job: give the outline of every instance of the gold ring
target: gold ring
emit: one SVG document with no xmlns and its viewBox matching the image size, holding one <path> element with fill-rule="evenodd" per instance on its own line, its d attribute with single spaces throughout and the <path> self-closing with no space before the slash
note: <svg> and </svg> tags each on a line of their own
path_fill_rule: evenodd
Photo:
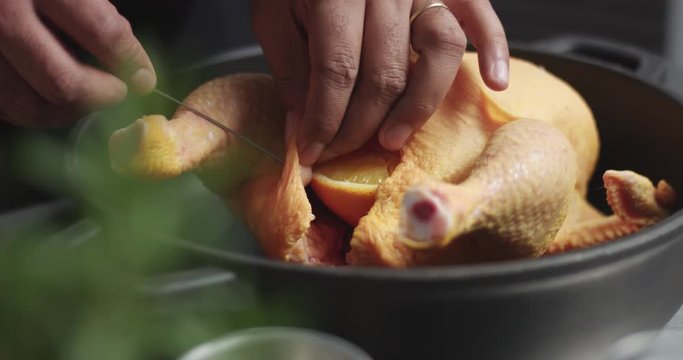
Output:
<svg viewBox="0 0 683 360">
<path fill-rule="evenodd" d="M 443 8 L 449 10 L 449 8 L 444 3 L 440 2 L 436 2 L 427 5 L 410 16 L 410 24 L 420 16 L 430 9 L 439 8 Z"/>
</svg>

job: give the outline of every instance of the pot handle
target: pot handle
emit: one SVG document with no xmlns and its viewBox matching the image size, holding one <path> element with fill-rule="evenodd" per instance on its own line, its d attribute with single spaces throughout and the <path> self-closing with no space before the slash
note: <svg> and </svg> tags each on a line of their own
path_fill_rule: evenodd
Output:
<svg viewBox="0 0 683 360">
<path fill-rule="evenodd" d="M 639 79 L 654 85 L 663 85 L 666 78 L 669 66 L 663 58 L 644 49 L 614 41 L 588 36 L 560 36 L 533 42 L 530 46 L 536 50 L 577 58 L 585 61 L 597 63 L 604 66 L 633 75 Z"/>
</svg>

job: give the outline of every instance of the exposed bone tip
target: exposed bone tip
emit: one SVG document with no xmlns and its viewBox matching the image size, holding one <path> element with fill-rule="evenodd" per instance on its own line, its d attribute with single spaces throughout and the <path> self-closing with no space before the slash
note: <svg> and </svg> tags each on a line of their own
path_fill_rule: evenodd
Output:
<svg viewBox="0 0 683 360">
<path fill-rule="evenodd" d="M 426 200 L 422 200 L 415 203 L 411 206 L 410 210 L 414 218 L 418 221 L 427 222 L 431 220 L 433 216 L 436 211 L 436 207 L 434 203 L 430 201 Z"/>
<path fill-rule="evenodd" d="M 424 187 L 416 187 L 407 191 L 403 199 L 401 210 L 400 228 L 401 232 L 401 241 L 410 247 L 423 249 L 441 246 L 446 240 L 452 220 L 443 197 Z"/>
<path fill-rule="evenodd" d="M 118 130 L 112 134 L 109 142 L 110 158 L 113 167 L 118 171 L 124 171 L 130 167 L 135 157 L 139 152 L 141 143 L 146 129 L 146 125 L 143 119 L 138 119 L 131 125 L 123 129 Z"/>
<path fill-rule="evenodd" d="M 143 116 L 126 128 L 118 130 L 111 135 L 109 143 L 110 160 L 113 168 L 117 171 L 123 173 L 137 173 L 152 176 L 167 172 L 171 168 L 177 168 L 177 159 L 172 158 L 175 154 L 175 147 L 167 132 L 168 120 L 163 116 L 159 115 Z"/>
</svg>

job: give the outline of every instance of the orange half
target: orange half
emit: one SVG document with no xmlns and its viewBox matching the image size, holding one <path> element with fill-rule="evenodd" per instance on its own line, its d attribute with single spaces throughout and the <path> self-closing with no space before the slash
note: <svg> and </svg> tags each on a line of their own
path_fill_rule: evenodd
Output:
<svg viewBox="0 0 683 360">
<path fill-rule="evenodd" d="M 396 154 L 384 151 L 369 151 L 362 149 L 355 152 L 335 159 L 315 167 L 313 173 L 311 185 L 314 192 L 325 206 L 351 226 L 356 226 L 361 218 L 367 214 L 375 201 L 377 188 L 389 175 L 391 168 L 399 161 Z"/>
</svg>

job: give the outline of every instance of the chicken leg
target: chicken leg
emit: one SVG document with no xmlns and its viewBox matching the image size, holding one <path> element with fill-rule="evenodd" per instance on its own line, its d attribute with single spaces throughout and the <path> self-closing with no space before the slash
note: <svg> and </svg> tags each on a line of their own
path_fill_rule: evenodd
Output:
<svg viewBox="0 0 683 360">
<path fill-rule="evenodd" d="M 179 109 L 170 121 L 161 116 L 146 116 L 110 137 L 112 167 L 123 173 L 162 179 L 193 170 L 243 219 L 271 258 L 314 265 L 354 265 L 398 267 L 461 263 L 551 254 L 604 241 L 636 230 L 662 218 L 672 210 L 676 193 L 664 182 L 655 187 L 644 177 L 628 172 L 606 172 L 605 183 L 615 215 L 607 218 L 591 207 L 585 199 L 587 185 L 596 165 L 599 143 L 593 114 L 579 94 L 566 83 L 539 67 L 520 59 L 511 59 L 510 86 L 505 92 L 492 92 L 479 77 L 476 54 L 466 54 L 450 91 L 435 113 L 398 154 L 399 162 L 377 188 L 375 204 L 353 229 L 312 201 L 304 187 L 293 136 L 285 136 L 285 116 L 270 76 L 246 74 L 223 77 L 204 84 L 189 95 L 185 102 L 285 157 L 284 168 L 190 112 Z"/>
</svg>

